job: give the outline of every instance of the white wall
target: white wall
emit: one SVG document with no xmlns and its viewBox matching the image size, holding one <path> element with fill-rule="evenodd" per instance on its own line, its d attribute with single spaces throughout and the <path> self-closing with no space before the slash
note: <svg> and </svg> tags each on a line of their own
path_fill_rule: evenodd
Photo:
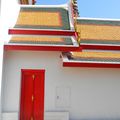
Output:
<svg viewBox="0 0 120 120">
<path fill-rule="evenodd" d="M 0 17 L 1 15 L 1 0 L 0 1 Z"/>
<path fill-rule="evenodd" d="M 19 104 L 20 82 L 20 78 L 21 72 L 20 74 L 21 69 L 44 69 L 46 70 L 45 77 L 45 109 L 47 111 L 69 111 L 70 113 L 70 120 L 90 119 L 95 118 L 119 118 L 120 120 L 120 69 L 86 68 L 68 68 L 62 67 L 62 61 L 60 58 L 60 52 L 38 52 L 16 51 L 14 51 L 9 52 L 5 52 L 4 58 L 3 87 L 3 94 L 2 99 L 3 97 L 2 110 L 4 112 L 12 112 L 19 111 Z M 65 107 L 64 100 L 61 102 L 57 99 L 56 95 L 56 91 L 58 88 L 62 90 L 61 94 L 60 92 L 60 97 L 63 97 L 63 99 L 68 99 L 69 105 Z M 65 91 L 68 90 L 68 92 Z"/>
</svg>

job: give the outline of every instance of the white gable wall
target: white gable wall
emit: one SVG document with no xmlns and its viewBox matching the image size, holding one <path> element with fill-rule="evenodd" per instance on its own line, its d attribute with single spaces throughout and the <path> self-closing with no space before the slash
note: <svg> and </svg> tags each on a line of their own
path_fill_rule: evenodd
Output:
<svg viewBox="0 0 120 120">
<path fill-rule="evenodd" d="M 15 51 L 8 51 L 10 52 L 5 52 L 4 59 L 3 85 L 2 104 L 2 112 L 18 112 L 19 110 L 19 101 L 21 73 L 21 69 L 45 69 L 45 111 L 68 111 L 70 114 L 70 120 L 75 120 L 95 118 L 120 118 L 120 69 L 86 68 L 68 68 L 62 67 L 62 61 L 60 58 L 60 52 L 47 52 Z M 59 101 L 62 96 L 63 100 Z M 68 104 L 64 103 L 66 100 Z M 61 95 L 59 96 L 56 95 Z"/>
</svg>

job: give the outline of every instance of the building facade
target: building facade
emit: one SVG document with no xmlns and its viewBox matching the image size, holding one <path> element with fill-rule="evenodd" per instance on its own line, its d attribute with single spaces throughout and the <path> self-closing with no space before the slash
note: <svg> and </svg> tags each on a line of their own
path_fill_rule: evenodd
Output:
<svg viewBox="0 0 120 120">
<path fill-rule="evenodd" d="M 62 5 L 54 5 L 46 6 L 38 5 L 34 6 L 30 5 L 20 5 L 16 2 L 16 11 L 11 10 L 11 6 L 8 6 L 11 14 L 7 15 L 2 13 L 2 17 L 7 26 L 3 24 L 3 28 L 6 28 L 6 30 L 3 29 L 3 42 L 1 42 L 2 49 L 1 56 L 3 56 L 0 62 L 2 66 L 1 73 L 2 83 L 1 91 L 0 114 L 1 120 L 66 120 L 104 120 L 120 120 L 120 97 L 119 93 L 120 89 L 120 22 L 119 20 L 85 18 L 78 17 L 78 11 L 76 7 L 76 1 L 72 1 L 68 4 Z M 28 4 L 28 1 L 20 1 L 24 4 Z M 11 17 L 14 20 L 8 21 Z"/>
</svg>

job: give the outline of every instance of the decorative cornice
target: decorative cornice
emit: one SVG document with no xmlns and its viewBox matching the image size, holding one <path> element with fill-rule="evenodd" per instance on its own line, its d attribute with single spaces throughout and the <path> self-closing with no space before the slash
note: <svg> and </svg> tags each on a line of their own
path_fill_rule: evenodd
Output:
<svg viewBox="0 0 120 120">
<path fill-rule="evenodd" d="M 78 7 L 77 2 L 77 0 L 72 0 L 72 4 L 74 17 L 79 17 Z"/>
</svg>

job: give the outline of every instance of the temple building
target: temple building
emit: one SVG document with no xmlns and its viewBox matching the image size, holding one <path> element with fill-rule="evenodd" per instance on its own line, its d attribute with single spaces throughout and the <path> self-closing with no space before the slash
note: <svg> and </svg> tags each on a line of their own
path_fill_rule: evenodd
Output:
<svg viewBox="0 0 120 120">
<path fill-rule="evenodd" d="M 77 0 L 71 0 L 67 3 L 62 5 L 35 5 L 35 0 L 21 0 L 19 1 L 13 0 L 14 4 L 13 10 L 12 6 L 8 6 L 9 14 L 4 7 L 1 17 L 2 25 L 2 33 L 1 50 L 0 54 L 1 56 L 0 65 L 2 65 L 0 76 L 1 77 L 0 100 L 0 120 L 120 120 L 120 93 L 119 95 L 120 87 L 120 20 L 112 19 L 84 18 L 80 17 L 77 6 Z M 4 4 L 7 1 L 3 1 Z"/>
</svg>

